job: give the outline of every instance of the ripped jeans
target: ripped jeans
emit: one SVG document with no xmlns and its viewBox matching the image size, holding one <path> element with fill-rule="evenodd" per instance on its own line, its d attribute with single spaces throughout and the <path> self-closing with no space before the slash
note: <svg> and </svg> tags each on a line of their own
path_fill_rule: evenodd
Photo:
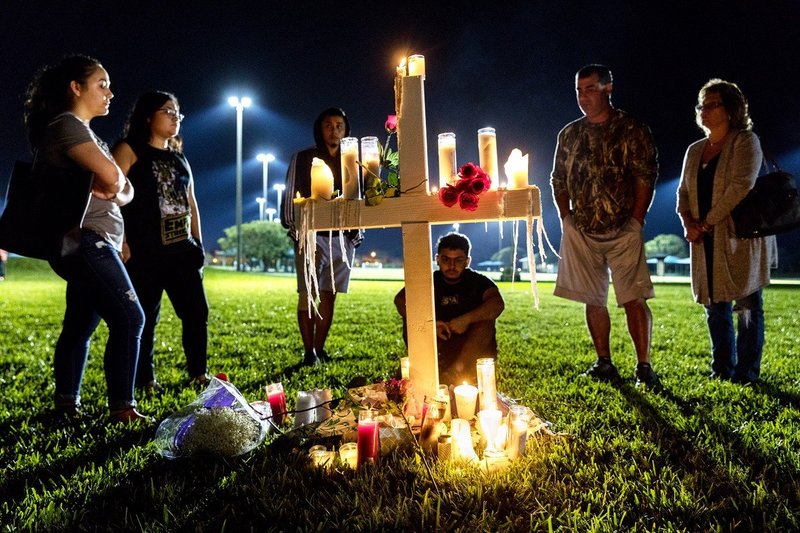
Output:
<svg viewBox="0 0 800 533">
<path fill-rule="evenodd" d="M 712 357 L 712 371 L 720 377 L 738 379 L 746 381 L 754 381 L 759 378 L 765 331 L 763 308 L 762 290 L 760 289 L 746 297 L 735 301 L 736 305 L 732 306 L 731 302 L 718 302 L 705 306 L 707 322 L 711 339 Z M 737 333 L 734 335 L 733 316 L 734 310 L 737 315 Z"/>
<path fill-rule="evenodd" d="M 90 340 L 101 318 L 105 321 L 108 327 L 108 339 L 105 347 L 104 364 L 109 408 L 113 410 L 135 406 L 134 393 L 134 380 L 144 319 L 143 311 L 131 282 L 116 250 L 98 234 L 82 229 L 80 252 L 49 263 L 57 274 L 67 281 L 65 311 L 62 330 L 56 345 L 54 357 L 55 387 L 55 404 L 63 407 L 80 404 L 80 389 L 89 352 Z"/>
</svg>

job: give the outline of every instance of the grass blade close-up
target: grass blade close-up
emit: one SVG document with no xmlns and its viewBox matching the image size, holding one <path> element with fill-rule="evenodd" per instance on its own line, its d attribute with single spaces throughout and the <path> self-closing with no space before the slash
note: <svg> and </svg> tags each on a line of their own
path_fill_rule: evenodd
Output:
<svg viewBox="0 0 800 533">
<path fill-rule="evenodd" d="M 709 340 L 702 307 L 694 303 L 687 283 L 659 283 L 650 303 L 654 319 L 652 361 L 664 388 L 658 392 L 634 387 L 635 359 L 622 310 L 611 306 L 613 358 L 623 378 L 620 384 L 603 383 L 579 376 L 595 359 L 581 305 L 554 297 L 552 282 L 539 282 L 540 309 L 536 311 L 528 283 L 498 282 L 507 306 L 498 323 L 497 389 L 531 409 L 558 434 L 529 440 L 526 454 L 498 473 L 432 462 L 430 473 L 414 453 L 395 453 L 355 470 L 312 468 L 301 445 L 272 432 L 258 448 L 241 457 L 165 459 L 153 442 L 156 426 L 130 427 L 108 423 L 103 358 L 107 330 L 103 324 L 95 332 L 81 394 L 86 416 L 74 421 L 54 415 L 52 355 L 63 317 L 65 284 L 43 262 L 13 258 L 0 293 L 0 531 L 271 531 L 374 530 L 519 531 L 787 531 L 800 529 L 800 324 L 797 311 L 800 286 L 774 285 L 764 291 L 766 339 L 760 382 L 748 386 L 709 378 Z M 349 293 L 338 297 L 335 319 L 326 348 L 334 361 L 317 367 L 300 366 L 303 355 L 296 320 L 296 285 L 294 275 L 245 273 L 207 267 L 205 282 L 211 310 L 209 325 L 209 374 L 224 373 L 249 401 L 263 400 L 265 384 L 281 381 L 291 408 L 299 391 L 328 387 L 340 399 L 352 379 L 382 380 L 394 375 L 405 350 L 393 298 L 403 282 L 353 279 Z M 151 399 L 137 392 L 138 409 L 160 421 L 192 402 L 200 390 L 188 385 L 179 321 L 166 297 L 156 335 L 156 372 L 166 393 Z"/>
</svg>

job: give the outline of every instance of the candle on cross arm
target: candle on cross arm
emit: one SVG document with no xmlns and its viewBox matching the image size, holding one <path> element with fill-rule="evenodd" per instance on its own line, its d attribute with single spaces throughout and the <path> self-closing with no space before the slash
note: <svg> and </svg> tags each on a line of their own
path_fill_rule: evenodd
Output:
<svg viewBox="0 0 800 533">
<path fill-rule="evenodd" d="M 507 179 L 507 189 L 520 189 L 528 187 L 529 154 L 522 155 L 522 151 L 516 148 L 512 151 L 507 161 L 504 165 L 505 172 Z"/>
<path fill-rule="evenodd" d="M 333 194 L 334 186 L 334 179 L 332 171 L 322 159 L 317 158 L 313 158 L 311 170 L 311 199 L 322 198 L 326 200 L 330 200 Z"/>
</svg>

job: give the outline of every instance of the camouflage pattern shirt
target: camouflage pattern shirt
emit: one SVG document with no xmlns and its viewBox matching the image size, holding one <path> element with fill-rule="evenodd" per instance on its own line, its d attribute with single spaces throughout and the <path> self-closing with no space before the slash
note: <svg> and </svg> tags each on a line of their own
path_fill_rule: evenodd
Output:
<svg viewBox="0 0 800 533">
<path fill-rule="evenodd" d="M 579 230 L 592 234 L 603 234 L 616 230 L 625 224 L 633 214 L 636 184 L 651 188 L 655 186 L 658 172 L 657 151 L 649 128 L 623 111 L 614 109 L 609 119 L 601 124 L 591 124 L 584 117 L 568 124 L 559 133 L 551 180 L 554 198 L 566 194 L 570 199 L 574 223 Z"/>
</svg>

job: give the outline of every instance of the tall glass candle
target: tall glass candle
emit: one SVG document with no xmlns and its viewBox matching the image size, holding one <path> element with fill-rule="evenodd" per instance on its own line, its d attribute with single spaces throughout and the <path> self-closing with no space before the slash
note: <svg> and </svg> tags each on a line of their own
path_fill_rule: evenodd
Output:
<svg viewBox="0 0 800 533">
<path fill-rule="evenodd" d="M 471 420 L 475 414 L 476 402 L 478 393 L 478 389 L 471 385 L 465 383 L 454 388 L 454 392 L 456 403 L 456 409 L 458 417 L 467 420 Z"/>
<path fill-rule="evenodd" d="M 454 185 L 457 178 L 456 139 L 455 133 L 448 132 L 438 134 L 439 177 L 439 187 L 442 188 L 449 184 Z"/>
<path fill-rule="evenodd" d="M 367 171 L 364 172 L 363 179 L 366 188 L 368 188 L 373 180 L 378 179 L 380 175 L 380 151 L 378 138 L 373 136 L 361 138 L 361 163 L 366 166 Z"/>
<path fill-rule="evenodd" d="M 408 61 L 408 76 L 425 76 L 425 59 L 423 55 L 416 54 L 409 56 Z"/>
<path fill-rule="evenodd" d="M 529 423 L 531 419 L 531 413 L 527 407 L 519 405 L 514 405 L 509 408 L 508 427 L 508 439 L 506 447 L 506 451 L 510 459 L 515 459 L 525 453 Z"/>
<path fill-rule="evenodd" d="M 313 158 L 311 170 L 311 199 L 322 198 L 326 200 L 330 200 L 333 194 L 334 186 L 334 179 L 332 171 L 324 161 L 318 158 Z"/>
<path fill-rule="evenodd" d="M 331 408 L 330 403 L 333 398 L 331 389 L 318 389 L 318 388 L 311 391 L 313 395 L 316 407 L 315 412 L 315 422 L 321 422 L 327 420 L 331 415 Z"/>
<path fill-rule="evenodd" d="M 340 141 L 341 159 L 341 173 L 342 179 L 343 197 L 349 199 L 360 199 L 360 176 L 358 162 L 359 149 L 358 144 L 358 139 L 354 137 L 345 137 Z"/>
<path fill-rule="evenodd" d="M 275 424 L 282 424 L 286 411 L 286 406 L 285 393 L 281 383 L 279 382 L 267 385 L 266 389 L 267 399 L 270 406 Z"/>
<path fill-rule="evenodd" d="M 453 440 L 453 445 L 451 451 L 451 456 L 453 461 L 465 461 L 476 460 L 477 456 L 473 448 L 470 425 L 468 420 L 461 418 L 453 418 L 451 425 L 451 433 Z"/>
<path fill-rule="evenodd" d="M 485 409 L 478 412 L 479 428 L 486 442 L 486 447 L 484 451 L 484 456 L 495 456 L 504 454 L 505 438 L 500 438 L 501 425 L 502 421 L 502 412 L 497 409 Z"/>
<path fill-rule="evenodd" d="M 478 383 L 479 399 L 480 410 L 493 409 L 497 409 L 495 368 L 495 360 L 492 358 L 478 358 L 476 365 Z"/>
<path fill-rule="evenodd" d="M 410 379 L 410 357 L 406 356 L 401 358 L 400 361 L 401 378 L 406 379 Z"/>
<path fill-rule="evenodd" d="M 315 422 L 315 400 L 312 393 L 305 391 L 299 391 L 295 407 L 294 424 L 295 428 Z"/>
<path fill-rule="evenodd" d="M 377 462 L 380 448 L 379 431 L 379 423 L 377 417 L 377 412 L 367 409 L 359 411 L 357 439 L 357 462 L 358 466 L 369 463 L 373 463 Z"/>
<path fill-rule="evenodd" d="M 495 128 L 486 127 L 478 130 L 479 166 L 491 177 L 491 188 L 496 190 L 499 186 L 499 175 L 497 151 L 496 136 Z"/>
</svg>

